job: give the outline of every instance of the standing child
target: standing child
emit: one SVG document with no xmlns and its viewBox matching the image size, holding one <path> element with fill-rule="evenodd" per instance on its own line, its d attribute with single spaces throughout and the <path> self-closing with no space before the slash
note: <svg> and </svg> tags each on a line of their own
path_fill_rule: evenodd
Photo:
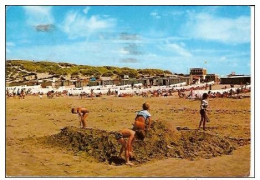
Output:
<svg viewBox="0 0 260 180">
<path fill-rule="evenodd" d="M 205 130 L 205 127 L 206 121 L 209 121 L 207 117 L 207 113 L 206 112 L 208 105 L 208 100 L 207 102 L 208 94 L 206 93 L 204 93 L 202 97 L 200 108 L 200 112 L 201 118 L 199 125 L 199 129 L 200 129 L 202 122 L 203 124 L 203 130 Z"/>
</svg>

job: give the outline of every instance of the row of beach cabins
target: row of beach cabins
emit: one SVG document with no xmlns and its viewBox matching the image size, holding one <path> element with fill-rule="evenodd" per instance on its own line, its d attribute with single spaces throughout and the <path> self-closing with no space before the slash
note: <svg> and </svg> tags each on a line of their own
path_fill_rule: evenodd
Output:
<svg viewBox="0 0 260 180">
<path fill-rule="evenodd" d="M 6 91 L 12 93 L 19 94 L 22 90 L 26 92 L 26 94 L 36 95 L 40 94 L 41 95 L 46 94 L 50 91 L 54 93 L 62 93 L 66 95 L 73 96 L 78 96 L 83 93 L 86 94 L 98 94 L 102 95 L 110 93 L 119 96 L 123 94 L 137 95 L 139 94 L 153 92 L 179 92 L 190 91 L 190 98 L 197 98 L 201 97 L 203 93 L 209 93 L 214 94 L 218 93 L 220 94 L 232 92 L 236 92 L 240 90 L 246 90 L 250 91 L 252 85 L 247 85 L 241 86 L 237 88 L 233 87 L 222 89 L 212 90 L 210 86 L 214 85 L 214 81 L 210 82 L 190 85 L 187 85 L 186 82 L 179 83 L 173 84 L 166 86 L 150 86 L 146 87 L 141 83 L 124 85 L 118 86 L 114 85 L 94 86 L 87 86 L 79 88 L 62 86 L 58 88 L 55 88 L 51 86 L 45 87 L 47 88 L 42 88 L 41 85 L 31 86 L 20 86 L 6 87 Z"/>
</svg>

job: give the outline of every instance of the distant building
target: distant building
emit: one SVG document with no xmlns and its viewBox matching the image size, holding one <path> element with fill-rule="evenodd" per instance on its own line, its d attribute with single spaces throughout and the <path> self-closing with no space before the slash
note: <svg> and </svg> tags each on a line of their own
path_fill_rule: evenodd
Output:
<svg viewBox="0 0 260 180">
<path fill-rule="evenodd" d="M 190 78 L 193 83 L 197 83 L 206 82 L 214 81 L 217 85 L 220 81 L 219 75 L 215 74 L 207 74 L 207 70 L 203 68 L 191 68 L 190 71 Z"/>
<path fill-rule="evenodd" d="M 46 88 L 48 86 L 52 86 L 52 80 L 42 80 L 42 82 L 40 83 L 42 87 L 42 88 Z"/>
<path fill-rule="evenodd" d="M 111 77 L 100 77 L 101 85 L 113 85 L 113 81 Z"/>
<path fill-rule="evenodd" d="M 129 75 L 125 75 L 124 74 L 123 79 L 129 79 Z"/>
<path fill-rule="evenodd" d="M 207 70 L 203 68 L 191 68 L 190 71 L 190 77 L 192 82 L 195 83 L 200 83 L 200 82 L 205 80 L 207 72 Z"/>
<path fill-rule="evenodd" d="M 91 77 L 90 80 L 92 82 L 96 81 L 96 78 L 95 77 Z"/>
<path fill-rule="evenodd" d="M 205 82 L 206 80 L 208 82 L 213 81 L 217 84 L 221 83 L 220 82 L 220 78 L 219 75 L 215 74 L 207 74 L 205 78 Z"/>
<path fill-rule="evenodd" d="M 24 75 L 23 78 L 24 81 L 28 81 L 37 79 L 37 74 L 35 73 L 31 73 Z"/>
<path fill-rule="evenodd" d="M 207 70 L 203 68 L 191 68 L 190 71 L 190 75 L 201 76 L 201 77 L 205 77 L 207 73 Z"/>
<path fill-rule="evenodd" d="M 138 79 L 137 78 L 138 83 L 141 83 L 146 86 L 146 85 L 159 86 L 167 86 L 173 84 L 181 83 L 182 82 L 187 82 L 185 83 L 190 84 L 190 76 L 186 76 L 170 75 L 161 75 L 159 76 L 143 76 Z"/>
<path fill-rule="evenodd" d="M 251 77 L 248 75 L 228 75 L 228 77 L 220 78 L 220 83 L 223 84 L 240 84 L 238 85 L 243 84 L 250 84 L 251 82 Z"/>
<path fill-rule="evenodd" d="M 191 79 L 189 75 L 185 75 L 181 77 L 179 77 L 179 82 L 176 82 L 178 83 L 185 82 L 186 82 L 187 85 L 190 85 L 191 83 Z M 173 83 L 171 84 L 177 84 L 175 83 Z"/>
<path fill-rule="evenodd" d="M 244 74 L 237 74 L 234 72 L 230 73 L 232 74 L 227 75 L 227 77 L 232 77 L 245 76 Z"/>
<path fill-rule="evenodd" d="M 88 85 L 89 81 L 88 79 L 79 79 L 75 82 L 74 83 L 75 87 L 78 88 L 83 87 Z"/>
</svg>

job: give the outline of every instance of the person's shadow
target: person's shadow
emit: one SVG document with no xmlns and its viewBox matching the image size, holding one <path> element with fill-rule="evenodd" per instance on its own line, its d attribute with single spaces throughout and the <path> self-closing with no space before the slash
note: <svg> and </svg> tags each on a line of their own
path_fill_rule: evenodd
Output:
<svg viewBox="0 0 260 180">
<path fill-rule="evenodd" d="M 111 156 L 108 160 L 108 162 L 111 166 L 111 164 L 115 164 L 116 166 L 125 164 L 127 162 L 125 160 L 120 157 L 116 156 Z"/>
</svg>

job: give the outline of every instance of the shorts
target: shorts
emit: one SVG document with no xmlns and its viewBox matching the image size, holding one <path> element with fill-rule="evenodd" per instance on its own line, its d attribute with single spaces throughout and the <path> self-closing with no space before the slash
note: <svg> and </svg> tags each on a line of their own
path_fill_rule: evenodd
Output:
<svg viewBox="0 0 260 180">
<path fill-rule="evenodd" d="M 200 112 L 201 116 L 205 116 L 206 113 L 204 109 L 201 109 Z"/>
<path fill-rule="evenodd" d="M 118 140 L 124 137 L 123 136 L 121 133 L 116 133 L 115 136 L 116 140 Z"/>
</svg>

